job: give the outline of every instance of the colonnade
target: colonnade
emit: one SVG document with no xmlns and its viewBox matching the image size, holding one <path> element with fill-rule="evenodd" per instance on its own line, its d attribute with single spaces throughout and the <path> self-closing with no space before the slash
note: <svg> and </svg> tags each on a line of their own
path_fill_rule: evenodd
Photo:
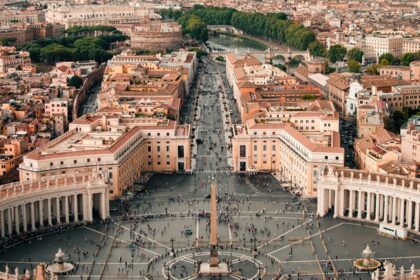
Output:
<svg viewBox="0 0 420 280">
<path fill-rule="evenodd" d="M 375 223 L 386 223 L 401 227 L 416 233 L 420 233 L 420 180 L 414 179 L 402 178 L 398 176 L 390 176 L 375 174 L 370 174 L 355 170 L 349 170 L 343 171 L 337 170 L 334 172 L 330 171 L 326 175 L 322 176 L 317 184 L 317 195 L 318 197 L 317 212 L 319 216 L 324 216 L 332 209 L 334 217 L 362 220 Z"/>
<path fill-rule="evenodd" d="M 16 183 L 2 186 L 2 189 L 6 195 L 0 199 L 0 236 L 3 237 L 40 229 L 51 226 L 76 222 L 91 222 L 94 218 L 94 213 L 98 213 L 99 217 L 102 219 L 109 217 L 109 200 L 108 187 L 101 178 L 74 177 L 73 181 L 67 180 L 54 180 L 55 184 L 45 183 L 45 181 L 30 182 L 24 185 L 16 185 Z"/>
</svg>

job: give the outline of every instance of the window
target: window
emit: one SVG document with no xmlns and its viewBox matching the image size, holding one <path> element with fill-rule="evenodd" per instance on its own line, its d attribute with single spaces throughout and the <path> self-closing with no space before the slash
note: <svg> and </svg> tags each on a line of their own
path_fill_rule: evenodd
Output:
<svg viewBox="0 0 420 280">
<path fill-rule="evenodd" d="M 263 150 L 265 153 L 266 149 L 266 145 L 263 145 Z"/>
<path fill-rule="evenodd" d="M 158 165 L 161 165 L 161 162 L 157 162 Z"/>
<path fill-rule="evenodd" d="M 246 146 L 244 145 L 240 145 L 240 157 L 246 157 Z"/>
<path fill-rule="evenodd" d="M 101 158 L 98 158 L 97 161 L 100 162 L 101 160 Z"/>
<path fill-rule="evenodd" d="M 74 160 L 74 164 L 77 164 L 77 160 Z"/>
<path fill-rule="evenodd" d="M 328 156 L 325 156 L 325 159 L 328 159 Z"/>
<path fill-rule="evenodd" d="M 53 162 L 50 162 L 50 166 L 53 166 Z"/>
<path fill-rule="evenodd" d="M 90 163 L 90 158 L 89 159 L 88 157 L 87 162 Z"/>
<path fill-rule="evenodd" d="M 185 146 L 181 145 L 179 146 L 178 147 L 178 157 L 180 158 L 184 158 L 184 147 Z"/>
<path fill-rule="evenodd" d="M 339 156 L 336 156 L 336 160 L 339 160 Z"/>
<path fill-rule="evenodd" d="M 253 147 L 255 152 L 256 150 L 257 152 L 257 145 L 255 145 Z"/>
<path fill-rule="evenodd" d="M 148 146 L 148 152 L 151 152 L 151 146 Z"/>
<path fill-rule="evenodd" d="M 166 165 L 170 165 L 170 161 L 169 163 L 167 160 Z"/>
<path fill-rule="evenodd" d="M 276 145 L 272 145 L 272 151 L 276 151 Z"/>
<path fill-rule="evenodd" d="M 157 152 L 160 152 L 160 146 L 157 146 Z"/>
</svg>

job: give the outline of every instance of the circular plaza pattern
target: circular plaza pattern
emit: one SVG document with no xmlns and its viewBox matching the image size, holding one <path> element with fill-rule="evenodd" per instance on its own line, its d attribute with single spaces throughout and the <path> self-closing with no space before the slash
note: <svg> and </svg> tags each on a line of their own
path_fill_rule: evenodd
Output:
<svg viewBox="0 0 420 280">
<path fill-rule="evenodd" d="M 51 229 L 34 238 L 18 239 L 0 252 L 0 266 L 8 265 L 11 272 L 17 266 L 22 274 L 27 269 L 31 272 L 38 263 L 52 263 L 57 249 L 61 248 L 75 265 L 75 270 L 59 279 L 205 279 L 209 277 L 198 275 L 194 266 L 197 260 L 206 261 L 209 253 L 209 202 L 208 198 L 210 175 L 197 173 L 192 175 L 174 175 L 156 174 L 149 181 L 144 192 L 127 201 L 114 201 L 111 205 L 111 217 L 109 221 L 76 226 Z M 319 219 L 315 218 L 316 204 L 310 201 L 296 199 L 286 191 L 269 175 L 244 176 L 231 174 L 216 174 L 216 182 L 220 198 L 218 205 L 218 234 L 220 259 L 225 259 L 232 263 L 232 273 L 220 279 L 274 279 L 284 276 L 294 279 L 325 279 L 337 277 L 341 279 L 370 279 L 369 272 L 355 270 L 353 264 L 367 244 L 375 251 L 375 259 L 392 262 L 398 267 L 420 266 L 419 245 L 416 239 L 407 241 L 390 239 L 377 233 L 377 225 L 334 219 L 331 214 Z M 176 256 L 171 257 L 172 245 Z"/>
</svg>

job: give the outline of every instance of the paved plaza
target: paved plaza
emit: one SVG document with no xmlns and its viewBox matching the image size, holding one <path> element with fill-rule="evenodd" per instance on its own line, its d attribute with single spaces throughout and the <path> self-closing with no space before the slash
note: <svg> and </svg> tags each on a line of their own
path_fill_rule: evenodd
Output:
<svg viewBox="0 0 420 280">
<path fill-rule="evenodd" d="M 377 233 L 377 225 L 334 219 L 330 215 L 321 219 L 315 217 L 316 205 L 314 201 L 300 200 L 294 197 L 270 174 L 247 175 L 229 173 L 229 134 L 231 122 L 227 114 L 236 115 L 237 110 L 224 107 L 221 94 L 232 95 L 223 76 L 223 66 L 213 63 L 207 63 L 199 69 L 201 74 L 189 100 L 197 106 L 190 107 L 184 119 L 192 122 L 194 133 L 194 152 L 196 172 L 192 174 L 154 174 L 147 183 L 144 191 L 127 200 L 111 201 L 111 218 L 107 222 L 82 225 L 60 232 L 55 232 L 2 249 L 0 253 L 0 265 L 8 264 L 11 269 L 18 266 L 20 271 L 27 268 L 31 270 L 40 262 L 50 263 L 58 249 L 62 249 L 77 266 L 75 271 L 63 279 L 206 279 L 196 274 L 197 261 L 207 261 L 209 253 L 209 190 L 211 182 L 215 182 L 218 189 L 218 224 L 219 258 L 231 262 L 233 274 L 220 279 L 281 279 L 342 279 L 371 279 L 369 274 L 355 271 L 352 264 L 353 260 L 360 257 L 363 249 L 369 244 L 378 260 L 394 262 L 398 268 L 403 265 L 407 270 L 412 263 L 420 267 L 420 245 L 418 240 L 392 240 Z"/>
</svg>

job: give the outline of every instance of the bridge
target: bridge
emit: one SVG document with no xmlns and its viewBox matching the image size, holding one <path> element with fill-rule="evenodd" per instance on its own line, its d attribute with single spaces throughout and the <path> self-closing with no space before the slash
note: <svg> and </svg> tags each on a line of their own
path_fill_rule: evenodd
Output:
<svg viewBox="0 0 420 280">
<path fill-rule="evenodd" d="M 260 56 L 264 55 L 266 62 L 270 62 L 277 57 L 283 58 L 287 63 L 292 59 L 297 59 L 303 61 L 311 61 L 312 57 L 309 51 L 310 50 L 304 51 L 292 50 L 288 48 L 284 50 L 276 49 L 268 49 L 264 51 L 257 51 L 253 50 L 243 51 L 235 50 L 234 54 L 241 56 L 251 55 Z M 232 52 L 226 51 L 221 51 L 213 50 L 210 55 L 217 56 L 222 56 L 226 55 Z"/>
<path fill-rule="evenodd" d="M 91 173 L 45 177 L 40 180 L 7 184 L 0 187 L 0 231 L 1 237 L 10 236 L 24 232 L 35 231 L 39 228 L 61 224 L 75 222 L 89 222 L 93 221 L 93 213 L 97 211 L 102 219 L 109 217 L 109 207 L 108 186 L 102 174 L 95 172 Z"/>
<path fill-rule="evenodd" d="M 326 215 L 328 211 L 333 210 L 334 217 L 355 220 L 364 221 L 372 223 L 383 223 L 403 228 L 415 234 L 420 234 L 420 180 L 396 175 L 387 175 L 370 173 L 362 170 L 340 169 L 327 168 L 327 172 L 321 176 L 317 183 L 317 194 L 318 198 L 317 209 L 317 214 L 322 217 Z"/>
<path fill-rule="evenodd" d="M 244 32 L 230 25 L 208 25 L 207 28 L 210 32 L 217 32 L 228 33 L 232 33 L 236 35 L 244 34 L 242 33 Z"/>
</svg>

